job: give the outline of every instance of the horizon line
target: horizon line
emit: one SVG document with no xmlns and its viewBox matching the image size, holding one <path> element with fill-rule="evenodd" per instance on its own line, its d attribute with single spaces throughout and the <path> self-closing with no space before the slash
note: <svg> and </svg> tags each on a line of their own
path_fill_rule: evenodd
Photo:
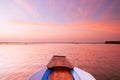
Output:
<svg viewBox="0 0 120 80">
<path fill-rule="evenodd" d="M 102 44 L 106 42 L 0 42 L 0 44 L 37 44 L 42 43 L 40 44 L 44 43 L 53 44 L 62 43 L 66 43 L 70 44 L 68 43 L 75 44 Z"/>
</svg>

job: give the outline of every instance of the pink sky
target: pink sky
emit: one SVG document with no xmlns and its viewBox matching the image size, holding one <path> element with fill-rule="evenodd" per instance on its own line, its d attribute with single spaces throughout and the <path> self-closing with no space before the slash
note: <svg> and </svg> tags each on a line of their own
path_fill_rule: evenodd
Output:
<svg viewBox="0 0 120 80">
<path fill-rule="evenodd" d="M 41 42 L 45 41 L 50 42 L 50 41 L 54 42 L 54 41 L 58 42 L 62 41 L 68 42 L 66 41 L 91 42 L 102 42 L 108 40 L 120 40 L 120 14 L 120 8 L 119 3 L 120 5 L 120 0 L 33 0 L 11 0 L 13 1 L 7 0 L 4 0 L 0 1 L 0 40 L 1 42 L 10 41 L 14 42 L 15 41 L 19 41 L 28 42 L 26 41 L 33 42 Z"/>
</svg>

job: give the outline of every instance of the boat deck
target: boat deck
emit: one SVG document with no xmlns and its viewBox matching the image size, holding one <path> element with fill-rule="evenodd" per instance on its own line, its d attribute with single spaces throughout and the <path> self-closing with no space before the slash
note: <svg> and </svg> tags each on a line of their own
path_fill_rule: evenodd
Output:
<svg viewBox="0 0 120 80">
<path fill-rule="evenodd" d="M 69 69 L 65 68 L 56 68 L 52 69 L 50 74 L 48 78 L 48 80 L 73 80 L 72 74 L 71 74 Z"/>
</svg>

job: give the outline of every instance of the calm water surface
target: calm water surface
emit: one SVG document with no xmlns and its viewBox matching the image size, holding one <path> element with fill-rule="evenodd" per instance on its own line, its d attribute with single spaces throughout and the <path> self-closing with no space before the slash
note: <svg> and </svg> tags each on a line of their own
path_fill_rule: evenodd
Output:
<svg viewBox="0 0 120 80">
<path fill-rule="evenodd" d="M 28 77 L 33 73 L 39 70 L 39 69 L 47 64 L 53 55 L 62 55 L 67 56 L 67 57 L 72 64 L 90 73 L 98 80 L 119 80 L 120 78 L 120 45 L 108 44 L 0 44 L 0 80 L 27 80 Z"/>
</svg>

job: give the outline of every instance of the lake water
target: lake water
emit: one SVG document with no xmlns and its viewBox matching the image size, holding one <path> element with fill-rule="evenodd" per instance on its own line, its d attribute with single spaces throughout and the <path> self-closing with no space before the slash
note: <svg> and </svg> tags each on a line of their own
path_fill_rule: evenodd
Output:
<svg viewBox="0 0 120 80">
<path fill-rule="evenodd" d="M 92 74 L 96 79 L 97 80 L 119 80 L 120 78 L 120 45 L 112 44 L 0 44 L 0 80 L 27 80 L 28 77 L 33 73 L 39 70 L 39 69 L 47 64 L 53 55 L 62 55 L 66 56 L 71 63 L 76 66 Z"/>
</svg>

